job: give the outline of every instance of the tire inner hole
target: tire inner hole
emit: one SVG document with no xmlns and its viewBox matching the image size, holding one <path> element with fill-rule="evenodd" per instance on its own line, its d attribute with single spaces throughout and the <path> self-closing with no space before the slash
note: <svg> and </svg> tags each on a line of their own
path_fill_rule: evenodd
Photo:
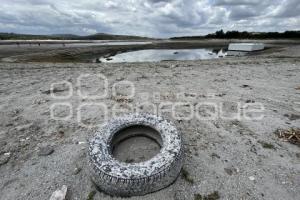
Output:
<svg viewBox="0 0 300 200">
<path fill-rule="evenodd" d="M 112 149 L 111 149 L 113 157 L 122 162 L 131 163 L 136 163 L 143 162 L 150 159 L 159 153 L 162 146 L 162 139 L 158 131 L 148 126 L 140 125 L 135 125 L 120 130 L 116 133 L 112 139 L 111 145 Z"/>
</svg>

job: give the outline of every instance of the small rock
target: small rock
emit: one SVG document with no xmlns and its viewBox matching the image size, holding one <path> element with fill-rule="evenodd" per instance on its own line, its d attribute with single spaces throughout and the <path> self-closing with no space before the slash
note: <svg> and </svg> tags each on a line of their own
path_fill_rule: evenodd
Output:
<svg viewBox="0 0 300 200">
<path fill-rule="evenodd" d="M 4 126 L 8 127 L 13 126 L 13 123 L 9 123 Z"/>
<path fill-rule="evenodd" d="M 214 124 L 216 128 L 220 128 L 219 124 L 217 123 L 219 122 L 213 122 L 213 124 Z"/>
<path fill-rule="evenodd" d="M 292 114 L 285 114 L 284 116 L 288 118 L 288 119 L 292 121 L 300 119 L 300 115 Z"/>
<path fill-rule="evenodd" d="M 65 200 L 67 192 L 67 186 L 65 185 L 63 185 L 61 189 L 57 190 L 51 195 L 50 200 Z"/>
<path fill-rule="evenodd" d="M 83 168 L 78 167 L 77 166 L 74 170 L 73 174 L 75 175 L 79 174 L 82 169 Z"/>
<path fill-rule="evenodd" d="M 233 167 L 229 167 L 231 168 L 224 168 L 224 171 L 229 175 L 237 174 L 239 170 Z"/>
<path fill-rule="evenodd" d="M 11 156 L 11 155 L 10 151 L 9 153 L 5 153 L 1 155 L 0 156 L 0 166 L 5 164 L 8 163 L 9 160 Z"/>
<path fill-rule="evenodd" d="M 116 81 L 123 81 L 125 79 L 123 77 L 120 77 L 116 78 Z"/>
<path fill-rule="evenodd" d="M 85 144 L 87 142 L 80 141 L 79 140 L 78 145 Z"/>
<path fill-rule="evenodd" d="M 41 147 L 39 150 L 38 155 L 41 156 L 46 156 L 51 155 L 54 151 L 53 147 L 49 146 L 44 146 L 46 147 Z"/>
<path fill-rule="evenodd" d="M 216 158 L 220 159 L 220 156 L 218 154 L 214 153 L 212 153 L 211 156 L 212 158 Z"/>
<path fill-rule="evenodd" d="M 0 141 L 0 147 L 2 148 L 7 145 L 7 142 L 5 141 Z"/>
<path fill-rule="evenodd" d="M 12 154 L 9 152 L 5 153 L 4 152 L 4 156 L 10 156 Z"/>
<path fill-rule="evenodd" d="M 59 132 L 58 130 L 57 137 L 59 138 L 63 138 L 65 134 L 64 131 L 60 130 Z"/>
<path fill-rule="evenodd" d="M 251 86 L 245 84 L 241 86 L 243 88 L 247 88 Z"/>
<path fill-rule="evenodd" d="M 257 154 L 257 150 L 255 145 L 252 145 L 250 149 L 250 151 L 256 154 Z"/>
<path fill-rule="evenodd" d="M 254 176 L 250 176 L 249 178 L 248 176 L 249 180 L 254 181 L 255 179 L 255 177 Z"/>
<path fill-rule="evenodd" d="M 253 100 L 246 100 L 246 103 L 255 103 L 255 101 Z"/>
</svg>

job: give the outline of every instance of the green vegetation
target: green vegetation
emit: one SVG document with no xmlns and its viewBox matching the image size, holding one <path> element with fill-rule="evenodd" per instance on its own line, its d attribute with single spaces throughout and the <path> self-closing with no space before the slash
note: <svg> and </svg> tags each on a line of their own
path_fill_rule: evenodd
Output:
<svg viewBox="0 0 300 200">
<path fill-rule="evenodd" d="M 286 31 L 281 33 L 279 32 L 249 32 L 245 31 L 241 32 L 237 31 L 229 31 L 225 32 L 221 29 L 222 30 L 217 31 L 214 33 L 203 36 L 195 36 L 175 37 L 170 39 L 300 39 L 300 31 Z"/>
<path fill-rule="evenodd" d="M 272 149 L 276 150 L 275 146 L 272 144 L 262 141 L 259 141 L 257 142 L 261 144 L 263 148 Z"/>
<path fill-rule="evenodd" d="M 183 168 L 181 173 L 181 177 L 188 182 L 192 184 L 194 183 L 194 179 L 192 178 L 187 170 Z"/>
<path fill-rule="evenodd" d="M 93 200 L 95 195 L 96 195 L 96 191 L 94 190 L 92 190 L 88 195 L 87 200 Z"/>
<path fill-rule="evenodd" d="M 216 200 L 220 198 L 220 197 L 217 191 L 215 191 L 212 193 L 207 195 L 195 194 L 194 196 L 194 200 Z"/>
</svg>

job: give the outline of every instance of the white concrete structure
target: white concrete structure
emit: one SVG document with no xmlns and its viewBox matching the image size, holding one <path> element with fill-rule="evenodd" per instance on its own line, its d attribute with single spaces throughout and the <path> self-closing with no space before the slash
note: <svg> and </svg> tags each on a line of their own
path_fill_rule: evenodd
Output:
<svg viewBox="0 0 300 200">
<path fill-rule="evenodd" d="M 244 56 L 248 54 L 248 52 L 244 51 L 227 51 L 226 54 L 227 52 L 227 56 Z"/>
<path fill-rule="evenodd" d="M 230 51 L 244 51 L 249 52 L 253 51 L 262 50 L 264 49 L 264 44 L 262 43 L 230 43 L 228 49 Z"/>
</svg>

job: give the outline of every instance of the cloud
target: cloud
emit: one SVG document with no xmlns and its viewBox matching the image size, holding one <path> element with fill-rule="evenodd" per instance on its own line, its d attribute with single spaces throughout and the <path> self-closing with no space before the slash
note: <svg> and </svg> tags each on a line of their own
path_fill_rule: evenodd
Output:
<svg viewBox="0 0 300 200">
<path fill-rule="evenodd" d="M 229 15 L 230 19 L 235 20 L 241 20 L 246 19 L 248 18 L 257 16 L 258 14 L 257 10 L 255 10 L 252 8 L 248 6 L 239 6 L 232 8 Z"/>
<path fill-rule="evenodd" d="M 215 1 L 214 5 L 221 6 L 233 6 L 248 5 L 256 5 L 262 1 L 260 0 L 215 0 Z"/>
<path fill-rule="evenodd" d="M 279 7 L 277 11 L 276 17 L 283 18 L 296 17 L 300 16 L 300 4 L 299 0 L 284 0 L 286 1 L 282 1 L 282 6 Z"/>
<path fill-rule="evenodd" d="M 128 34 L 149 36 L 156 37 L 167 37 L 183 35 L 193 35 L 206 34 L 220 29 L 229 30 L 268 31 L 283 31 L 287 29 L 300 29 L 299 14 L 300 16 L 300 8 L 298 0 L 215 0 L 134 0 L 71 0 L 2 0 L 0 10 L 0 32 L 11 32 L 41 34 L 70 33 L 84 35 L 98 32 L 120 34 Z"/>
</svg>

